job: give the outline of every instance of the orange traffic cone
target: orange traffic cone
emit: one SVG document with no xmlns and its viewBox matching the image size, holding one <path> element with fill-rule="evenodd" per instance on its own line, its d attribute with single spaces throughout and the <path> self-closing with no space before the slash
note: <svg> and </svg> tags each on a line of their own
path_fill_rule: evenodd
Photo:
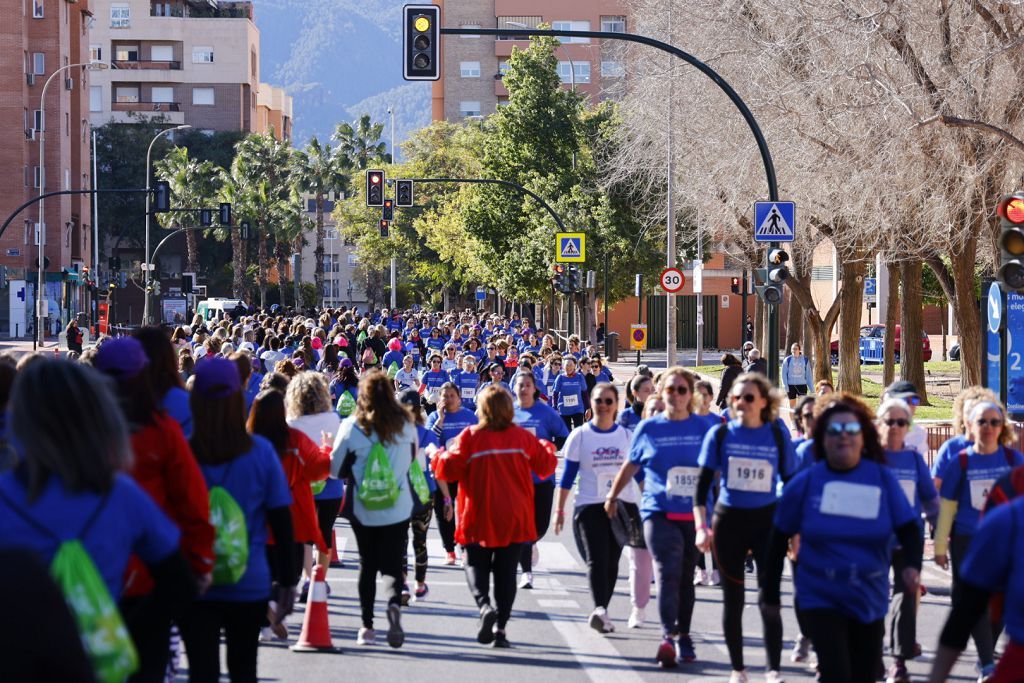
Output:
<svg viewBox="0 0 1024 683">
<path fill-rule="evenodd" d="M 332 529 L 332 555 L 330 561 L 329 566 L 333 568 L 342 567 L 342 562 L 338 553 L 338 548 L 336 532 Z"/>
<path fill-rule="evenodd" d="M 327 602 L 326 567 L 318 564 L 314 569 L 314 581 L 309 593 L 302 629 L 298 642 L 289 649 L 296 652 L 313 652 L 336 651 L 331 638 Z"/>
</svg>

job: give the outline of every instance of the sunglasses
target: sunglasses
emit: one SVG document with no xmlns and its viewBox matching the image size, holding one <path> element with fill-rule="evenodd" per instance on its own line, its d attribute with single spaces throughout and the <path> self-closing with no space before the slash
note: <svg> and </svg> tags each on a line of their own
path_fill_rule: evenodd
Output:
<svg viewBox="0 0 1024 683">
<path fill-rule="evenodd" d="M 904 399 L 907 403 L 913 406 L 919 406 L 921 402 L 920 397 L 916 396 L 911 396 Z"/>
<path fill-rule="evenodd" d="M 994 428 L 998 428 L 1002 426 L 1003 422 L 1001 419 L 997 419 L 995 418 L 987 420 L 983 418 L 978 418 L 980 419 L 975 420 L 975 424 L 982 427 L 989 425 Z"/>
<path fill-rule="evenodd" d="M 756 400 L 756 396 L 752 394 L 746 394 L 742 395 L 738 394 L 735 394 L 730 397 L 731 400 L 736 401 L 741 399 L 747 403 L 752 403 Z"/>
<path fill-rule="evenodd" d="M 892 427 L 909 427 L 910 421 L 906 419 L 900 418 L 896 418 L 894 419 L 887 419 L 884 421 L 887 426 Z"/>
<path fill-rule="evenodd" d="M 615 403 L 615 399 L 611 398 L 600 398 L 596 397 L 592 399 L 594 404 L 599 405 L 603 405 L 610 406 Z"/>
<path fill-rule="evenodd" d="M 826 435 L 839 436 L 845 432 L 848 435 L 852 436 L 860 434 L 862 430 L 861 424 L 858 422 L 848 422 L 850 423 L 833 422 L 828 425 L 826 429 Z"/>
<path fill-rule="evenodd" d="M 814 416 L 813 412 L 807 412 L 801 414 L 801 418 L 805 420 L 813 420 Z"/>
<path fill-rule="evenodd" d="M 676 394 L 683 395 L 687 395 L 689 392 L 689 388 L 685 385 L 680 385 L 676 386 L 668 385 L 663 388 L 664 392 L 670 395 Z"/>
</svg>

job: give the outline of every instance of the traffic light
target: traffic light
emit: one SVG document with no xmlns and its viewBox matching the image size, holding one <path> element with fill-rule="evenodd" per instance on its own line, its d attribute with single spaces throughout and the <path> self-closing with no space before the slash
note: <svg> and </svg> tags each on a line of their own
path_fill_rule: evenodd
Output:
<svg viewBox="0 0 1024 683">
<path fill-rule="evenodd" d="M 789 254 L 781 249 L 770 249 L 768 255 L 768 266 L 767 279 L 769 284 L 780 284 L 791 276 L 789 269 L 785 264 L 790 260 Z"/>
<path fill-rule="evenodd" d="M 113 271 L 117 271 L 121 270 L 121 261 L 119 257 L 114 256 L 108 258 L 108 270 Z"/>
<path fill-rule="evenodd" d="M 400 208 L 408 208 L 414 206 L 413 181 L 407 179 L 395 180 L 396 190 L 396 206 Z"/>
<path fill-rule="evenodd" d="M 391 199 L 385 199 L 383 203 L 382 212 L 382 219 L 386 221 L 392 221 L 394 217 L 394 201 Z"/>
<path fill-rule="evenodd" d="M 568 270 L 567 284 L 569 293 L 574 293 L 579 291 L 582 287 L 582 272 L 578 266 L 570 266 Z"/>
<path fill-rule="evenodd" d="M 4 265 L 0 265 L 0 288 L 8 288 L 8 268 Z"/>
<path fill-rule="evenodd" d="M 440 8 L 435 5 L 404 5 L 403 37 L 403 76 L 405 80 L 439 80 L 439 16 Z"/>
<path fill-rule="evenodd" d="M 559 264 L 553 265 L 553 275 L 552 284 L 557 291 L 564 292 L 566 288 L 566 276 L 565 267 Z"/>
<path fill-rule="evenodd" d="M 161 213 L 170 211 L 170 185 L 168 181 L 156 181 L 155 186 L 153 190 L 154 194 L 150 210 L 154 213 Z"/>
<path fill-rule="evenodd" d="M 389 233 L 390 221 L 382 219 L 379 222 L 379 229 L 381 238 L 389 238 Z"/>
<path fill-rule="evenodd" d="M 219 204 L 219 223 L 224 226 L 227 226 L 231 224 L 231 213 L 232 207 L 231 203 L 224 202 Z"/>
<path fill-rule="evenodd" d="M 740 277 L 731 277 L 731 292 L 734 294 L 740 294 Z"/>
<path fill-rule="evenodd" d="M 194 274 L 190 273 L 185 273 L 187 274 L 182 274 L 181 281 L 181 290 L 183 294 L 189 294 L 193 292 L 193 282 Z"/>
<path fill-rule="evenodd" d="M 157 279 L 153 281 L 153 285 L 152 286 L 153 290 L 153 294 L 159 296 L 161 293 L 161 281 Z"/>
<path fill-rule="evenodd" d="M 385 174 L 384 170 L 368 170 L 366 173 L 366 205 L 369 207 L 382 207 L 384 203 L 384 196 Z"/>
<path fill-rule="evenodd" d="M 755 286 L 755 292 L 764 302 L 770 306 L 775 306 L 781 303 L 783 297 L 782 286 L 775 284 Z"/>
<path fill-rule="evenodd" d="M 212 209 L 200 209 L 200 222 L 203 227 L 208 227 L 212 226 L 213 219 L 212 216 Z"/>
<path fill-rule="evenodd" d="M 251 227 L 249 221 L 242 221 L 240 225 L 240 236 L 241 240 L 246 241 L 251 239 Z"/>
<path fill-rule="evenodd" d="M 1024 292 L 1024 192 L 1020 191 L 1003 197 L 998 206 L 1001 230 L 998 242 L 1000 253 L 1000 264 L 996 277 L 1005 291 Z"/>
</svg>

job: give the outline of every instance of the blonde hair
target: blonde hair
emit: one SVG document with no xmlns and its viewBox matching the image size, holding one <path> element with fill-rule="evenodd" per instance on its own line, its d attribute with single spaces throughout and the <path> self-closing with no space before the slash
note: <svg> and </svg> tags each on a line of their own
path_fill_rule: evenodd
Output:
<svg viewBox="0 0 1024 683">
<path fill-rule="evenodd" d="M 328 384 L 324 374 L 315 372 L 303 372 L 296 375 L 289 383 L 285 395 L 285 406 L 288 419 L 294 419 L 298 417 L 323 413 L 331 411 L 331 402 Z"/>
<path fill-rule="evenodd" d="M 953 419 L 953 426 L 955 434 L 966 434 L 968 426 L 964 421 L 963 416 L 963 412 L 968 404 L 984 401 L 994 402 L 998 404 L 998 397 L 991 389 L 979 386 L 971 386 L 961 391 L 954 400 L 952 409 Z"/>
<path fill-rule="evenodd" d="M 1014 430 L 1011 426 L 1005 409 L 1001 402 L 984 399 L 977 402 L 972 409 L 969 418 L 973 422 L 978 412 L 983 413 L 987 410 L 998 410 L 1002 419 L 1002 426 L 998 441 L 1002 446 L 1011 446 L 1014 440 Z M 968 436 L 975 436 L 969 433 Z M 970 430 L 970 424 L 967 429 Z"/>
</svg>

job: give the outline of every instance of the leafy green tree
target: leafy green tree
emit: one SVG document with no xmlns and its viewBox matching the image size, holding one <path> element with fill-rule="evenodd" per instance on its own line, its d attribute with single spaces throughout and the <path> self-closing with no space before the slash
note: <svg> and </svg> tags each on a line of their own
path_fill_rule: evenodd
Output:
<svg viewBox="0 0 1024 683">
<path fill-rule="evenodd" d="M 223 170 L 209 161 L 198 161 L 189 157 L 189 150 L 184 147 L 174 147 L 163 158 L 154 164 L 156 176 L 169 182 L 172 196 L 171 204 L 175 207 L 193 209 L 213 206 L 219 194 Z M 197 213 L 190 211 L 174 211 L 158 215 L 158 219 L 162 227 L 172 229 L 197 226 Z M 185 233 L 186 241 L 186 272 L 197 272 L 198 264 L 198 252 L 196 230 L 190 230 Z"/>
<path fill-rule="evenodd" d="M 367 169 L 370 163 L 391 163 L 391 156 L 387 151 L 387 144 L 381 141 L 384 127 L 382 122 L 373 123 L 370 114 L 363 114 L 355 123 L 355 125 L 345 122 L 338 124 L 332 137 L 338 144 L 339 151 L 350 160 L 352 167 L 361 170 Z"/>
<path fill-rule="evenodd" d="M 325 236 L 324 213 L 324 204 L 327 194 L 333 191 L 339 197 L 349 189 L 352 160 L 338 148 L 323 144 L 314 136 L 303 150 L 296 152 L 296 172 L 302 188 L 313 195 L 315 210 L 315 222 L 316 236 L 314 281 L 317 292 L 324 292 L 324 244 Z M 301 281 L 301 271 L 294 276 Z"/>
</svg>

